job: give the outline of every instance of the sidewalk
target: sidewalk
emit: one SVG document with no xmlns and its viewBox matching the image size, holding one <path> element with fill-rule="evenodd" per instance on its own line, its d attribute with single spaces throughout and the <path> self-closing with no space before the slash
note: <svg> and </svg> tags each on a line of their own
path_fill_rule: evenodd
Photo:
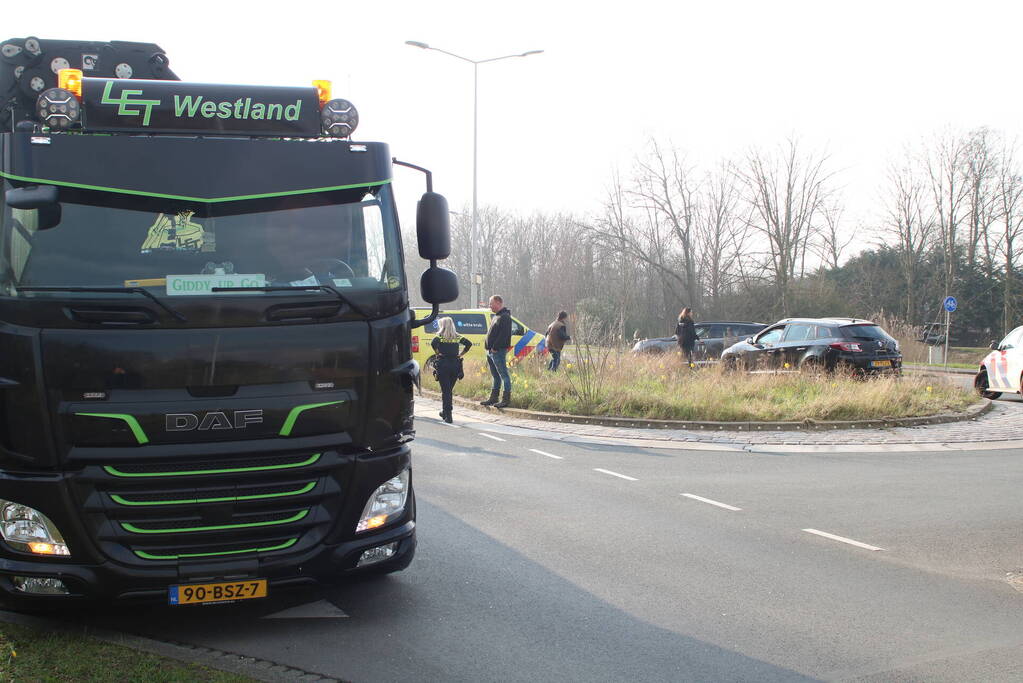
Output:
<svg viewBox="0 0 1023 683">
<path fill-rule="evenodd" d="M 829 451 L 833 452 L 970 450 L 1023 448 L 1023 401 L 996 400 L 987 413 L 973 420 L 935 425 L 870 429 L 743 431 L 723 429 L 713 430 L 649 429 L 572 424 L 514 417 L 496 410 L 476 410 L 455 403 L 455 424 L 477 423 L 490 431 L 517 433 L 561 440 L 619 444 L 658 448 L 713 450 L 740 450 L 766 452 L 798 452 Z M 439 400 L 423 396 L 416 396 L 416 417 L 435 419 L 440 408 Z"/>
</svg>

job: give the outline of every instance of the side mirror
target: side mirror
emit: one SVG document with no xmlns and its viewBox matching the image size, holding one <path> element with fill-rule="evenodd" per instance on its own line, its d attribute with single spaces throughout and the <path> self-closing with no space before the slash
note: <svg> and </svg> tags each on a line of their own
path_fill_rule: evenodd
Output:
<svg viewBox="0 0 1023 683">
<path fill-rule="evenodd" d="M 417 208 L 417 238 L 420 257 L 427 260 L 439 260 L 446 259 L 451 253 L 451 242 L 449 221 L 448 204 L 444 196 L 433 192 L 426 192 L 419 201 Z"/>
<path fill-rule="evenodd" d="M 992 350 L 998 350 L 998 342 L 996 341 L 992 341 L 988 347 Z"/>
<path fill-rule="evenodd" d="M 748 337 L 745 339 L 745 343 L 751 345 L 753 345 L 754 341 L 753 342 L 753 337 Z"/>
<path fill-rule="evenodd" d="M 429 268 L 422 274 L 420 283 L 422 298 L 428 303 L 435 306 L 457 300 L 459 296 L 459 289 L 457 276 L 453 271 L 443 268 L 434 266 Z"/>
</svg>

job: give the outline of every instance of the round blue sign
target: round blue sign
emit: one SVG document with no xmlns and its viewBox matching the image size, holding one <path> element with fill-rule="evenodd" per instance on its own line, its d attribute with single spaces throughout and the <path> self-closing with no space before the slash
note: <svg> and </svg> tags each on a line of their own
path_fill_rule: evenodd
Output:
<svg viewBox="0 0 1023 683">
<path fill-rule="evenodd" d="M 944 299 L 943 304 L 943 308 L 948 312 L 953 312 L 957 310 L 957 302 L 956 298 L 952 296 L 949 296 Z"/>
</svg>

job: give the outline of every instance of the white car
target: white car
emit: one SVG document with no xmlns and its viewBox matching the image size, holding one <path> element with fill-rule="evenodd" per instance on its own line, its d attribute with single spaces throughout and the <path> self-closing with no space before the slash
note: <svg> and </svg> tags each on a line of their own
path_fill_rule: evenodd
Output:
<svg viewBox="0 0 1023 683">
<path fill-rule="evenodd" d="M 985 398 L 994 399 L 999 397 L 1003 392 L 1022 393 L 1021 384 L 1023 377 L 1023 325 L 1011 331 L 1001 342 L 991 344 L 992 351 L 983 360 L 974 383 L 976 389 Z"/>
</svg>

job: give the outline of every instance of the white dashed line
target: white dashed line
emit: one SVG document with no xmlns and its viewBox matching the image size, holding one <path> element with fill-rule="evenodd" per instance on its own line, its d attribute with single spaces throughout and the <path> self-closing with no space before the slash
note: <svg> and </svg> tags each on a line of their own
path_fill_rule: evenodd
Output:
<svg viewBox="0 0 1023 683">
<path fill-rule="evenodd" d="M 807 528 L 802 530 L 805 532 L 848 544 L 865 549 L 873 551 L 882 551 L 884 549 L 847 538 L 821 531 Z"/>
<path fill-rule="evenodd" d="M 539 450 L 535 449 L 527 449 L 530 451 L 550 458 L 557 459 L 564 459 L 563 456 L 556 455 Z"/>
<path fill-rule="evenodd" d="M 638 481 L 638 479 L 625 475 L 608 470 L 599 468 L 594 468 L 594 471 L 600 472 L 605 474 L 623 479 L 630 481 Z"/>
<path fill-rule="evenodd" d="M 443 420 L 439 422 L 447 427 L 456 428 L 461 428 L 461 426 L 450 423 L 444 422 Z"/>
<path fill-rule="evenodd" d="M 480 432 L 480 435 L 493 440 L 501 442 L 505 442 L 506 440 L 502 438 L 495 436 L 482 432 Z"/>
<path fill-rule="evenodd" d="M 682 496 L 732 511 L 741 511 L 741 508 L 733 506 L 689 493 L 683 493 Z"/>
</svg>

